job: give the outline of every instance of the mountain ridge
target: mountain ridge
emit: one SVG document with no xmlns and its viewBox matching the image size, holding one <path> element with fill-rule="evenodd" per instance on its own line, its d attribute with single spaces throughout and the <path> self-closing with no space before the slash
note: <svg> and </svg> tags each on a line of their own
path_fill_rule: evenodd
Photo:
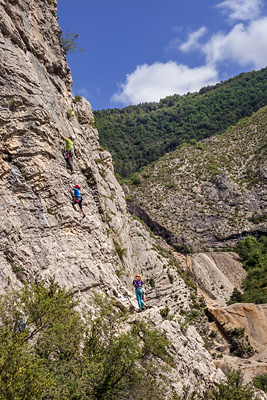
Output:
<svg viewBox="0 0 267 400">
<path fill-rule="evenodd" d="M 199 140 L 215 135 L 220 134 L 243 118 L 249 117 L 256 111 L 267 104 L 266 90 L 267 68 L 264 69 L 241 74 L 217 85 L 203 88 L 199 92 L 187 94 L 183 96 L 177 95 L 170 96 L 157 103 L 146 103 L 135 106 L 129 106 L 122 109 L 110 109 L 94 112 L 95 122 L 99 132 L 101 145 L 108 148 L 113 156 L 116 172 L 123 177 L 127 177 L 144 166 L 158 159 L 165 154 L 175 149 L 181 144 Z"/>
</svg>

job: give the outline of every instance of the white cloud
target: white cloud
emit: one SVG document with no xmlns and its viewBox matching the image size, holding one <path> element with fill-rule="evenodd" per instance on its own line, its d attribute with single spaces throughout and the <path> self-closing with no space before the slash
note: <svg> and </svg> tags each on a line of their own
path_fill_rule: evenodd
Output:
<svg viewBox="0 0 267 400">
<path fill-rule="evenodd" d="M 194 32 L 190 33 L 186 42 L 179 46 L 179 49 L 182 51 L 187 52 L 190 50 L 196 49 L 200 47 L 198 40 L 207 32 L 207 28 L 203 26 L 201 28 Z"/>
<path fill-rule="evenodd" d="M 88 94 L 88 92 L 86 88 L 82 87 L 83 88 L 79 88 L 78 91 L 77 89 L 78 95 L 83 96 L 85 96 L 85 98 Z"/>
<path fill-rule="evenodd" d="M 235 62 L 242 66 L 249 65 L 257 69 L 267 66 L 267 17 L 263 18 L 252 22 L 246 28 L 242 23 L 235 25 L 233 29 L 227 34 L 220 33 L 213 36 L 202 49 L 206 55 L 208 64 L 216 64 L 225 60 Z"/>
<path fill-rule="evenodd" d="M 177 39 L 173 39 L 167 46 L 165 50 L 165 51 L 169 52 L 167 51 L 174 49 L 178 49 L 179 47 L 179 45 L 181 41 L 179 38 L 175 38 Z"/>
<path fill-rule="evenodd" d="M 243 21 L 256 19 L 260 15 L 262 6 L 263 6 L 263 1 L 261 0 L 226 0 L 219 4 L 218 3 L 218 7 L 222 8 L 224 12 L 224 13 L 229 14 L 229 19 L 232 20 L 243 20 Z"/>
<path fill-rule="evenodd" d="M 151 65 L 145 64 L 137 67 L 135 71 L 131 74 L 128 74 L 125 83 L 119 85 L 119 91 L 112 96 L 111 101 L 116 102 L 120 102 L 125 105 L 130 104 L 138 104 L 144 102 L 157 101 L 170 95 L 177 94 L 184 94 L 188 92 L 193 92 L 199 90 L 201 87 L 214 84 L 218 81 L 218 75 L 216 69 L 211 66 L 204 66 L 190 69 L 188 66 L 179 64 L 172 61 L 165 63 L 159 63 L 157 62 Z"/>
<path fill-rule="evenodd" d="M 174 46 L 183 52 L 187 52 L 198 49 L 206 56 L 206 65 L 194 68 L 171 61 L 164 63 L 156 62 L 151 65 L 144 64 L 137 66 L 134 72 L 126 75 L 126 81 L 118 85 L 118 90 L 111 98 L 111 102 L 119 102 L 125 105 L 145 102 L 156 101 L 174 94 L 183 94 L 190 92 L 198 91 L 201 87 L 214 84 L 219 81 L 219 72 L 222 62 L 234 63 L 244 67 L 259 69 L 267 66 L 267 17 L 258 18 L 263 3 L 262 0 L 226 0 L 217 5 L 228 12 L 229 18 L 233 21 L 238 19 L 242 21 L 247 21 L 235 25 L 229 32 L 219 32 L 213 35 L 205 44 L 201 44 L 200 40 L 207 32 L 207 28 L 203 26 L 197 30 L 189 34 L 187 41 L 181 44 L 179 39 L 174 40 L 169 46 Z"/>
</svg>

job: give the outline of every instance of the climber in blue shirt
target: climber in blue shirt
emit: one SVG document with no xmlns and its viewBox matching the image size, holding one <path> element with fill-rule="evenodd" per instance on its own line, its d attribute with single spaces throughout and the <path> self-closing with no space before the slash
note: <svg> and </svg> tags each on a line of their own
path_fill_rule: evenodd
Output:
<svg viewBox="0 0 267 400">
<path fill-rule="evenodd" d="M 83 215 L 83 219 L 86 216 L 84 211 L 82 207 L 82 205 L 83 197 L 82 197 L 80 192 L 81 186 L 77 184 L 74 188 L 73 186 L 72 189 L 74 192 L 74 198 L 72 204 L 72 205 L 76 212 L 77 211 L 76 204 L 78 204 Z"/>
<path fill-rule="evenodd" d="M 73 189 L 75 197 L 76 198 L 82 197 L 80 193 L 80 189 L 79 191 L 80 187 L 81 189 L 80 185 L 76 185 Z"/>
</svg>

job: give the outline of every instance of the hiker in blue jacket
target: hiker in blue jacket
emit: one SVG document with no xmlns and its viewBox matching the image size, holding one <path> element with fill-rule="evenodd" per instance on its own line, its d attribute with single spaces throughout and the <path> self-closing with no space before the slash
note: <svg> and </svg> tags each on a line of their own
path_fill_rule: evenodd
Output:
<svg viewBox="0 0 267 400">
<path fill-rule="evenodd" d="M 81 186 L 77 184 L 76 186 L 71 189 L 74 191 L 74 198 L 72 204 L 72 205 L 76 212 L 77 211 L 76 204 L 78 204 L 83 215 L 83 219 L 86 216 L 84 211 L 82 207 L 82 205 L 83 197 L 82 197 L 80 192 Z"/>
<path fill-rule="evenodd" d="M 137 273 L 133 282 L 133 285 L 135 288 L 136 297 L 138 302 L 139 310 L 138 310 L 139 312 L 145 309 L 145 304 L 143 300 L 142 301 L 143 294 L 142 287 L 144 283 L 141 279 L 141 276 L 138 274 Z"/>
</svg>

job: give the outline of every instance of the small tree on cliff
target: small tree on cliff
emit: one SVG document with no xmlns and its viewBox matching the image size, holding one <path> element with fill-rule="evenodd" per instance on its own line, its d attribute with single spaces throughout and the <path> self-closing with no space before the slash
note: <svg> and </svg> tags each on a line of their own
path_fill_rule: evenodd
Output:
<svg viewBox="0 0 267 400">
<path fill-rule="evenodd" d="M 69 30 L 70 29 L 67 29 L 65 39 L 62 35 L 61 38 L 61 43 L 64 50 L 65 54 L 69 54 L 79 52 L 84 52 L 84 50 L 78 47 L 77 42 L 77 41 L 79 34 L 70 33 Z"/>
</svg>

